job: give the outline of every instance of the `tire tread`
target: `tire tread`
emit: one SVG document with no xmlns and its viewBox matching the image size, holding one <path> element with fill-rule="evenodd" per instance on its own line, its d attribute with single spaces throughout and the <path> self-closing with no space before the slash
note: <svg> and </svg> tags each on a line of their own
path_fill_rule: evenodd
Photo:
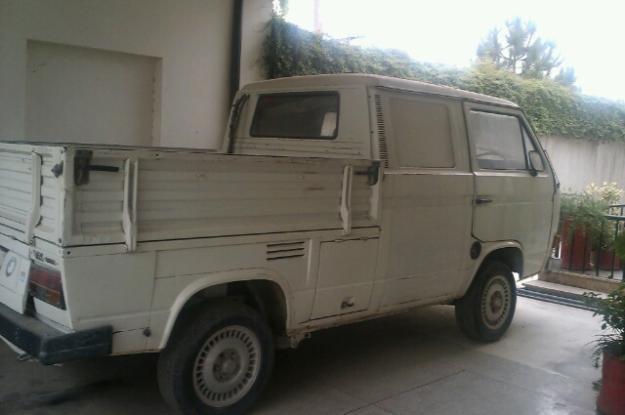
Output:
<svg viewBox="0 0 625 415">
<path fill-rule="evenodd" d="M 463 298 L 457 301 L 455 305 L 455 314 L 457 323 L 462 332 L 471 339 L 482 342 L 493 342 L 499 340 L 508 328 L 514 315 L 516 304 L 516 295 L 515 284 L 510 267 L 506 264 L 500 261 L 493 260 L 482 265 L 469 289 Z M 489 329 L 481 320 L 481 298 L 482 292 L 490 276 L 496 273 L 505 275 L 511 285 L 511 310 L 503 326 L 496 330 Z"/>
<path fill-rule="evenodd" d="M 274 353 L 273 337 L 270 328 L 260 314 L 247 305 L 231 301 L 224 301 L 210 304 L 203 308 L 185 324 L 184 328 L 177 332 L 178 339 L 171 339 L 167 347 L 161 352 L 158 362 L 158 384 L 163 398 L 167 404 L 179 414 L 232 415 L 238 415 L 243 413 L 254 403 L 269 379 L 273 365 Z M 227 408 L 199 408 L 190 400 L 185 398 L 190 392 L 186 391 L 185 380 L 186 361 L 193 352 L 197 344 L 201 342 L 211 331 L 228 321 L 235 319 L 249 321 L 261 337 L 261 346 L 268 349 L 263 355 L 264 362 L 257 380 L 259 386 L 254 386 L 247 395 L 235 404 Z"/>
</svg>

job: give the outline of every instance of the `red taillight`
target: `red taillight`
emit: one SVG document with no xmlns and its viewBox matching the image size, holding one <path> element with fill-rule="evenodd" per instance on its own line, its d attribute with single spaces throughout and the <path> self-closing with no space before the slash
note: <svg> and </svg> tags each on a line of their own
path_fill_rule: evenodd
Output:
<svg viewBox="0 0 625 415">
<path fill-rule="evenodd" d="M 66 309 L 63 291 L 62 279 L 59 271 L 45 267 L 33 263 L 30 268 L 29 277 L 29 294 L 33 297 L 41 300 L 49 304 L 64 310 Z"/>
</svg>

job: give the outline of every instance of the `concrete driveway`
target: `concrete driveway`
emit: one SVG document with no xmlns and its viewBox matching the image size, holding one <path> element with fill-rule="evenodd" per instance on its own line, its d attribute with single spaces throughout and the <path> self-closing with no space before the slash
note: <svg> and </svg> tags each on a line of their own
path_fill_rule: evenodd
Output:
<svg viewBox="0 0 625 415">
<path fill-rule="evenodd" d="M 430 307 L 405 314 L 316 333 L 296 350 L 279 352 L 272 382 L 253 414 L 258 415 L 281 414 L 349 414 L 353 415 L 472 414 L 595 414 L 593 382 L 600 378 L 600 372 L 591 365 L 592 339 L 598 332 L 599 322 L 590 312 L 519 297 L 516 317 L 507 335 L 499 343 L 484 345 L 466 340 L 456 328 L 452 307 Z M 5 345 L 0 343 L 0 415 L 29 414 L 35 415 L 78 414 L 169 414 L 168 410 L 160 398 L 155 378 L 155 356 L 120 357 L 68 364 L 61 367 L 44 367 L 34 362 L 16 362 L 14 353 Z"/>
</svg>

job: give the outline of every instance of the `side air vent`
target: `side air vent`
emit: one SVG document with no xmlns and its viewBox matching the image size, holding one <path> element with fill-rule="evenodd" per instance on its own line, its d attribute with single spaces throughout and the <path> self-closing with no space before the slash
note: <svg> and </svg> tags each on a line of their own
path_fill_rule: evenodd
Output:
<svg viewBox="0 0 625 415">
<path fill-rule="evenodd" d="M 383 113 L 382 104 L 380 95 L 376 95 L 375 100 L 376 118 L 378 134 L 379 146 L 379 153 L 384 167 L 388 167 L 388 154 L 386 138 L 386 134 Z"/>
<path fill-rule="evenodd" d="M 267 260 L 269 261 L 292 258 L 303 257 L 305 254 L 305 244 L 306 243 L 303 241 L 298 242 L 267 244 Z"/>
</svg>

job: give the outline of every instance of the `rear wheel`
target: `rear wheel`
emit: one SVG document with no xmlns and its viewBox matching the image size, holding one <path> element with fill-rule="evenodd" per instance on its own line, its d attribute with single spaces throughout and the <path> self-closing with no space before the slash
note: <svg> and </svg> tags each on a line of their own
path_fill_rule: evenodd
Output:
<svg viewBox="0 0 625 415">
<path fill-rule="evenodd" d="M 158 372 L 159 386 L 164 398 L 171 407 L 183 414 L 209 414 L 232 415 L 244 413 L 257 399 L 270 376 L 273 363 L 274 346 L 271 331 L 261 316 L 252 309 L 242 304 L 224 303 L 207 307 L 191 321 L 170 340 L 170 345 L 160 354 Z"/>
<path fill-rule="evenodd" d="M 516 290 L 514 278 L 511 269 L 504 263 L 497 261 L 490 261 L 482 266 L 475 279 L 465 296 L 456 302 L 455 309 L 456 319 L 461 330 L 469 337 L 475 340 L 489 342 L 496 341 L 503 335 L 510 325 L 515 312 L 516 302 Z"/>
</svg>

